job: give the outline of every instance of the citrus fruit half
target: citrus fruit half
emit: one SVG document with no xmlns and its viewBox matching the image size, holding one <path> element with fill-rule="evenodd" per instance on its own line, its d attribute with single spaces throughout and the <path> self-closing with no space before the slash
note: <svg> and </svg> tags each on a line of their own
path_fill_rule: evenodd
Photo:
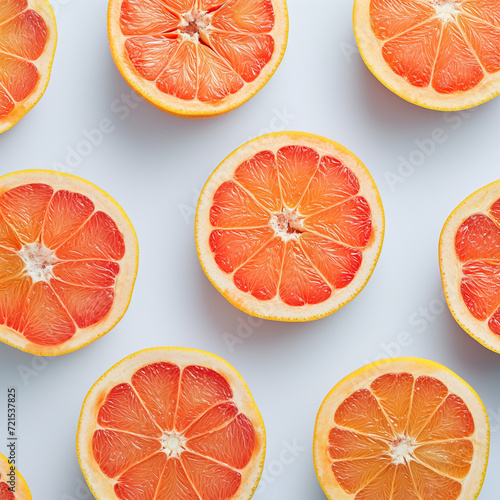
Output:
<svg viewBox="0 0 500 500">
<path fill-rule="evenodd" d="M 489 423 L 485 408 L 477 395 L 469 385 L 448 369 L 434 362 L 413 358 L 402 358 L 381 361 L 365 366 L 344 379 L 328 394 L 319 411 L 314 436 L 314 462 L 319 481 L 327 497 L 332 500 L 474 500 L 481 490 L 487 466 L 489 450 Z"/>
<path fill-rule="evenodd" d="M 56 47 L 57 36 L 56 23 L 52 8 L 47 0 L 1 0 L 0 5 L 0 134 L 17 123 L 41 98 L 48 84 Z"/>
<path fill-rule="evenodd" d="M 29 489 L 24 479 L 14 466 L 9 463 L 8 459 L 4 455 L 0 454 L 0 500 L 33 500 Z M 13 489 L 12 485 L 12 480 L 15 484 Z"/>
<path fill-rule="evenodd" d="M 275 72 L 284 55 L 288 33 L 286 0 L 110 0 L 108 16 L 108 31 L 112 55 L 119 70 L 130 85 L 147 100 L 159 108 L 172 114 L 192 118 L 200 118 L 220 115 L 234 109 L 248 100 L 262 88 Z"/>
<path fill-rule="evenodd" d="M 77 435 L 77 451 L 81 467 L 89 486 L 97 500 L 248 500 L 256 488 L 262 472 L 265 450 L 265 431 L 263 421 L 246 384 L 233 367 L 213 354 L 185 348 L 154 348 L 133 354 L 118 363 L 99 379 L 89 392 L 83 405 Z"/>
<path fill-rule="evenodd" d="M 360 160 L 342 146 L 328 139 L 300 132 L 280 132 L 257 138 L 240 147 L 221 163 L 208 180 L 201 194 L 196 215 L 196 243 L 201 264 L 210 281 L 234 305 L 247 313 L 267 319 L 287 321 L 304 321 L 316 319 L 332 313 L 354 298 L 366 284 L 374 269 L 382 246 L 384 230 L 384 213 L 377 188 L 369 173 Z"/>
<path fill-rule="evenodd" d="M 441 274 L 445 297 L 451 312 L 458 323 L 466 332 L 490 350 L 500 353 L 500 180 L 477 191 L 460 204 L 452 213 L 444 225 L 441 235 L 439 247 Z"/>
<path fill-rule="evenodd" d="M 28 170 L 0 176 L 0 340 L 22 350 L 39 355 L 59 355 L 78 349 L 104 335 L 121 319 L 129 304 L 138 267 L 138 245 L 134 229 L 124 212 L 112 198 L 97 187 L 84 180 L 67 174 L 40 170 Z"/>
<path fill-rule="evenodd" d="M 469 108 L 488 101 L 500 93 L 500 3 L 496 0 L 355 0 L 354 11 L 354 29 L 361 55 L 370 70 L 385 86 L 404 99 L 413 103 L 427 108 L 450 111 Z"/>
</svg>

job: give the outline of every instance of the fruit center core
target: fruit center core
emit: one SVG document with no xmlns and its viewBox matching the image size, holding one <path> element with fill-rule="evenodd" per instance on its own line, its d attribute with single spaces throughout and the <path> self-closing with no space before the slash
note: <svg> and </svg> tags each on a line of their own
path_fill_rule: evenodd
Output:
<svg viewBox="0 0 500 500">
<path fill-rule="evenodd" d="M 197 41 L 200 35 L 210 24 L 211 20 L 211 16 L 206 12 L 202 11 L 198 12 L 192 11 L 182 16 L 181 26 L 179 29 L 180 32 L 186 36 L 186 37 Z"/>
<path fill-rule="evenodd" d="M 174 431 L 174 432 L 165 433 L 161 439 L 162 449 L 165 454 L 169 457 L 176 457 L 180 456 L 182 452 L 186 450 L 186 439 L 180 434 Z"/>
<path fill-rule="evenodd" d="M 34 283 L 41 281 L 48 282 L 53 276 L 52 270 L 54 265 L 58 259 L 52 251 L 40 243 L 25 244 L 18 254 L 23 261 L 25 265 L 24 271 L 31 277 Z"/>
<path fill-rule="evenodd" d="M 303 218 L 296 209 L 285 208 L 280 212 L 273 214 L 270 221 L 271 228 L 275 231 L 276 235 L 280 236 L 283 240 L 287 241 L 291 239 L 299 239 L 300 234 L 304 232 L 303 222 Z"/>
<path fill-rule="evenodd" d="M 450 21 L 455 19 L 455 17 L 459 12 L 458 6 L 461 0 L 433 0 L 434 5 L 436 9 L 436 13 L 438 18 L 440 18 L 444 21 Z"/>
<path fill-rule="evenodd" d="M 400 436 L 391 443 L 391 447 L 389 453 L 392 458 L 393 463 L 396 465 L 402 465 L 408 463 L 415 458 L 413 454 L 416 448 L 415 442 L 412 438 L 405 436 Z"/>
</svg>

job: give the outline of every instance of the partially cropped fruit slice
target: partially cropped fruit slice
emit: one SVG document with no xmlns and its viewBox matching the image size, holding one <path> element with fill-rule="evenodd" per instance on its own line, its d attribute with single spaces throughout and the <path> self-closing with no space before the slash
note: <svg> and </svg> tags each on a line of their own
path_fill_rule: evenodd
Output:
<svg viewBox="0 0 500 500">
<path fill-rule="evenodd" d="M 300 132 L 281 132 L 257 138 L 236 150 L 212 173 L 201 194 L 196 217 L 196 241 L 199 258 L 205 272 L 214 285 L 233 305 L 250 314 L 268 319 L 287 321 L 307 321 L 331 314 L 355 297 L 366 284 L 374 269 L 381 249 L 384 231 L 384 214 L 377 188 L 367 169 L 356 157 L 342 146 L 328 139 Z"/>
<path fill-rule="evenodd" d="M 39 355 L 59 355 L 78 349 L 102 336 L 115 326 L 127 309 L 132 293 L 138 266 L 138 245 L 134 229 L 124 212 L 112 198 L 97 187 L 80 178 L 57 172 L 38 170 L 28 170 L 0 176 L 0 340 L 22 350 Z"/>
<path fill-rule="evenodd" d="M 486 411 L 480 399 L 470 386 L 450 370 L 434 362 L 415 358 L 401 358 L 386 360 L 370 364 L 353 373 L 337 384 L 327 396 L 318 413 L 314 436 L 314 462 L 319 481 L 327 497 L 331 500 L 474 500 L 481 490 L 487 466 L 489 450 L 489 424 Z"/>
<path fill-rule="evenodd" d="M 288 20 L 285 0 L 232 0 L 228 1 L 202 0 L 110 0 L 108 16 L 108 31 L 112 54 L 118 68 L 129 84 L 146 99 L 161 109 L 175 115 L 196 118 L 215 116 L 228 112 L 247 101 L 263 87 L 275 72 L 284 55 L 288 33 Z"/>
<path fill-rule="evenodd" d="M 23 477 L 4 455 L 0 454 L 0 500 L 33 500 L 27 484 Z"/>
<path fill-rule="evenodd" d="M 470 196 L 454 210 L 444 225 L 441 235 L 439 249 L 442 281 L 447 303 L 455 319 L 466 332 L 490 350 L 500 353 L 500 180 L 482 188 Z"/>
<path fill-rule="evenodd" d="M 491 99 L 500 93 L 500 9 L 497 0 L 355 0 L 354 13 L 354 29 L 361 54 L 368 67 L 383 84 L 401 97 L 413 103 L 427 108 L 451 111 L 473 107 Z"/>
<path fill-rule="evenodd" d="M 0 5 L 0 133 L 9 129 L 19 121 L 41 98 L 48 84 L 56 47 L 57 36 L 56 23 L 52 8 L 47 0 L 1 0 Z"/>
<path fill-rule="evenodd" d="M 96 382 L 85 399 L 81 414 L 77 437 L 77 450 L 81 468 L 96 500 L 249 500 L 256 488 L 262 471 L 265 453 L 265 431 L 263 421 L 247 386 L 236 370 L 217 356 L 197 350 L 178 348 L 154 348 L 133 354 L 114 366 Z"/>
</svg>

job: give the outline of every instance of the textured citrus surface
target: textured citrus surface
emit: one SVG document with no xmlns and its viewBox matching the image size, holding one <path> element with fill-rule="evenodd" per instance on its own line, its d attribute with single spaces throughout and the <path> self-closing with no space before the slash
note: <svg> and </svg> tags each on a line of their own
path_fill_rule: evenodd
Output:
<svg viewBox="0 0 500 500">
<path fill-rule="evenodd" d="M 136 354 L 134 366 L 120 372 L 126 381 L 111 380 L 100 389 L 93 388 L 91 393 L 100 393 L 95 406 L 86 403 L 82 412 L 82 421 L 78 447 L 87 448 L 91 454 L 88 458 L 101 478 L 97 484 L 87 477 L 98 498 L 129 500 L 140 498 L 146 500 L 214 500 L 247 499 L 253 491 L 260 473 L 263 445 L 262 422 L 245 387 L 244 394 L 239 394 L 243 386 L 232 382 L 238 376 L 235 371 L 216 357 L 198 351 L 155 349 L 161 360 L 149 360 L 151 350 Z M 107 483 L 111 496 L 100 497 L 99 482 Z M 121 369 L 119 364 L 107 374 Z M 249 401 L 239 400 L 242 396 Z M 92 418 L 86 419 L 91 412 Z M 90 423 L 90 428 L 83 428 Z"/>
<path fill-rule="evenodd" d="M 500 91 L 498 76 L 500 68 L 500 8 L 497 1 L 489 0 L 357 0 L 358 8 L 365 10 L 365 20 L 355 9 L 355 22 L 358 29 L 358 39 L 368 64 L 377 75 L 379 71 L 384 73 L 384 69 L 374 61 L 381 56 L 386 67 L 385 72 L 390 71 L 393 79 L 400 78 L 410 85 L 402 95 L 399 90 L 403 87 L 389 87 L 411 101 L 420 94 L 411 91 L 411 87 L 428 90 L 430 105 L 441 96 L 449 96 L 449 101 L 442 100 L 443 105 L 452 105 L 454 95 L 469 93 L 469 106 L 482 102 L 482 87 L 496 87 L 492 91 Z M 366 43 L 366 29 L 371 29 L 374 43 Z M 384 84 L 386 75 L 381 74 Z M 380 54 L 371 54 L 374 49 Z M 474 89 L 480 89 L 476 96 Z M 366 20 L 369 16 L 369 28 Z"/>
<path fill-rule="evenodd" d="M 493 183 L 474 194 L 453 212 L 446 224 L 441 238 L 440 251 L 443 283 L 449 305 L 458 322 L 468 331 L 489 348 L 500 351 L 500 183 Z"/>
<path fill-rule="evenodd" d="M 438 498 L 444 500 L 472 499 L 478 494 L 482 484 L 487 459 L 488 423 L 481 402 L 467 385 L 450 372 L 443 378 L 441 374 L 445 369 L 429 362 L 414 359 L 384 362 L 376 369 L 369 365 L 344 381 L 327 397 L 318 417 L 319 432 L 314 439 L 327 441 L 315 443 L 315 459 L 320 481 L 326 476 L 328 482 L 322 483 L 329 498 L 350 498 L 366 500 L 429 500 Z M 340 496 L 334 494 L 338 489 Z"/>
<path fill-rule="evenodd" d="M 345 162 L 346 150 L 333 143 L 324 143 L 310 136 L 311 143 L 307 145 L 307 135 L 292 137 L 287 141 L 285 135 L 279 135 L 283 144 L 270 138 L 268 148 L 263 147 L 262 138 L 256 140 L 250 154 L 237 164 L 233 172 L 221 175 L 218 171 L 226 169 L 223 163 L 212 177 L 221 182 L 213 191 L 205 189 L 201 197 L 207 199 L 207 214 L 203 213 L 200 205 L 197 225 L 207 224 L 206 232 L 207 242 L 199 241 L 199 246 L 209 247 L 210 255 L 224 277 L 244 300 L 251 297 L 259 304 L 277 302 L 285 308 L 310 314 L 310 307 L 324 304 L 348 292 L 363 263 L 366 250 L 381 243 L 380 230 L 381 209 L 376 189 L 363 166 L 351 156 L 349 162 Z M 355 163 L 356 173 L 348 164 Z M 367 191 L 374 195 L 370 200 Z"/>
<path fill-rule="evenodd" d="M 263 85 L 275 70 L 282 56 L 286 39 L 286 8 L 284 0 L 235 0 L 227 1 L 205 0 L 110 0 L 110 40 L 115 59 L 122 72 L 125 68 L 132 73 L 134 81 L 146 95 L 152 91 L 152 102 L 169 111 L 169 103 L 175 106 L 203 114 L 214 114 L 219 106 L 223 111 L 227 104 L 232 107 L 238 99 L 240 104 L 254 94 L 258 85 Z"/>
<path fill-rule="evenodd" d="M 54 181 L 64 185 L 65 175 L 44 175 L 46 183 L 38 179 L 39 173 L 17 175 L 20 182 L 14 187 L 5 186 L 13 181 L 13 176 L 6 176 L 0 180 L 0 264 L 1 268 L 0 289 L 0 324 L 11 333 L 9 337 L 21 339 L 34 348 L 56 348 L 64 345 L 76 336 L 85 338 L 85 331 L 100 324 L 109 316 L 114 304 L 119 300 L 117 284 L 120 276 L 135 271 L 124 258 L 126 253 L 125 237 L 113 216 L 96 206 L 103 194 L 81 181 L 85 194 L 77 189 L 54 185 Z"/>
<path fill-rule="evenodd" d="M 24 479 L 16 469 L 14 472 L 14 476 L 12 474 L 11 465 L 6 457 L 0 454 L 0 500 L 31 500 L 32 498 L 28 487 Z M 11 483 L 13 476 L 16 485 L 12 488 Z"/>
<path fill-rule="evenodd" d="M 0 5 L 0 133 L 13 125 L 33 106 L 43 93 L 47 84 L 55 48 L 56 29 L 55 22 L 50 5 L 44 0 L 3 0 Z"/>
</svg>

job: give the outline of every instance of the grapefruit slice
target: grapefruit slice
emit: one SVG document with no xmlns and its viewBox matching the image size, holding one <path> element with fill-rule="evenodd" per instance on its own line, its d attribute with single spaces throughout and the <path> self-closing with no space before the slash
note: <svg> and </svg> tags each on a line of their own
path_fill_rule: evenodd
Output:
<svg viewBox="0 0 500 500">
<path fill-rule="evenodd" d="M 201 193 L 196 216 L 196 243 L 201 264 L 210 281 L 232 304 L 249 314 L 267 319 L 286 321 L 308 321 L 331 314 L 355 297 L 369 280 L 381 250 L 384 231 L 384 213 L 376 185 L 364 165 L 344 147 L 328 139 L 300 132 L 280 132 L 254 139 L 233 152 L 212 174 Z"/>
<path fill-rule="evenodd" d="M 56 23 L 52 8 L 47 0 L 3 0 L 0 4 L 0 134 L 14 126 L 37 103 L 44 93 L 49 81 L 51 69 L 56 47 L 57 36 Z"/>
<path fill-rule="evenodd" d="M 97 500 L 248 500 L 255 490 L 261 475 L 265 453 L 265 430 L 261 416 L 244 381 L 234 368 L 213 354 L 185 348 L 154 348 L 133 354 L 114 366 L 95 383 L 84 401 L 77 434 L 77 451 L 81 467 L 90 489 Z"/>
<path fill-rule="evenodd" d="M 78 349 L 102 336 L 115 326 L 128 308 L 138 267 L 138 245 L 134 229 L 124 212 L 111 197 L 87 181 L 67 174 L 40 170 L 28 170 L 0 176 L 0 340 L 24 351 L 39 355 L 59 355 Z"/>
<path fill-rule="evenodd" d="M 284 55 L 288 33 L 288 18 L 285 0 L 110 0 L 108 15 L 108 31 L 112 55 L 119 70 L 127 82 L 141 95 L 155 106 L 174 115 L 192 118 L 200 118 L 221 115 L 241 105 L 258 92 L 274 74 Z"/>
<path fill-rule="evenodd" d="M 0 454 L 0 500 L 32 500 L 31 494 L 26 482 L 22 476 L 4 455 Z M 14 482 L 14 486 L 12 485 L 12 481 Z"/>
<path fill-rule="evenodd" d="M 487 466 L 489 450 L 489 424 L 486 411 L 480 399 L 470 386 L 447 368 L 431 361 L 414 358 L 401 358 L 381 361 L 367 365 L 344 379 L 328 394 L 319 411 L 314 434 L 314 462 L 319 481 L 327 497 L 332 500 L 475 500 L 481 490 Z"/>
<path fill-rule="evenodd" d="M 441 275 L 445 296 L 451 312 L 458 323 L 466 332 L 490 350 L 500 353 L 500 180 L 477 191 L 469 197 L 454 210 L 444 225 L 439 243 Z"/>
<path fill-rule="evenodd" d="M 500 9 L 496 0 L 355 0 L 354 11 L 354 29 L 360 52 L 369 69 L 385 86 L 407 101 L 431 109 L 452 111 L 474 107 L 496 97 L 500 92 Z"/>
</svg>

